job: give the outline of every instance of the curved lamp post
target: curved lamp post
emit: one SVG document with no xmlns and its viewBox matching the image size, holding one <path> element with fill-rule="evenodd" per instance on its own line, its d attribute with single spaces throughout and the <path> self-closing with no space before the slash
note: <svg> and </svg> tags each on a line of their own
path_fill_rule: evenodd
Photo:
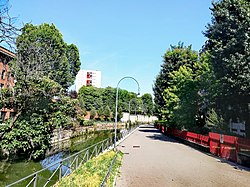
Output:
<svg viewBox="0 0 250 187">
<path fill-rule="evenodd" d="M 116 148 L 116 144 L 117 128 L 117 121 L 118 105 L 118 97 L 119 85 L 122 80 L 127 79 L 132 79 L 137 83 L 138 87 L 138 96 L 140 93 L 140 89 L 138 81 L 134 78 L 130 76 L 126 76 L 122 78 L 121 78 L 118 83 L 117 85 L 116 92 L 116 102 L 115 117 L 115 132 L 114 145 L 114 149 Z"/>
</svg>

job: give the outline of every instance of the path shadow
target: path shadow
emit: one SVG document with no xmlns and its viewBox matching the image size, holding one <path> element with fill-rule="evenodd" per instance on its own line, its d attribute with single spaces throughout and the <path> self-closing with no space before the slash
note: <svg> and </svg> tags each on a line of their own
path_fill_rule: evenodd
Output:
<svg viewBox="0 0 250 187">
<path fill-rule="evenodd" d="M 152 125 L 147 125 L 143 126 L 140 126 L 139 129 L 146 129 L 148 128 L 153 129 L 157 129 Z"/>
<path fill-rule="evenodd" d="M 151 126 L 140 126 L 138 131 L 140 132 L 151 133 L 153 134 L 151 135 L 147 135 L 146 137 L 151 139 L 154 140 L 163 141 L 167 142 L 166 141 L 174 143 L 181 143 L 179 142 L 178 141 L 171 138 L 167 136 L 162 134 L 160 130 L 155 128 L 152 124 Z"/>
<path fill-rule="evenodd" d="M 217 162 L 224 164 L 227 164 L 234 168 L 234 169 L 239 170 L 243 170 L 249 172 L 250 172 L 250 168 L 246 166 L 240 165 L 234 162 L 232 162 L 223 158 L 221 158 L 211 154 L 206 154 L 213 157 L 219 160 Z"/>
<path fill-rule="evenodd" d="M 157 129 L 139 129 L 140 132 L 148 132 L 155 133 L 159 133 L 159 130 Z"/>
<path fill-rule="evenodd" d="M 167 136 L 166 136 L 159 134 L 152 134 L 154 135 L 149 135 L 145 137 L 152 139 L 152 140 L 156 140 L 163 141 L 167 142 L 176 143 L 180 144 L 181 143 L 177 141 Z"/>
</svg>

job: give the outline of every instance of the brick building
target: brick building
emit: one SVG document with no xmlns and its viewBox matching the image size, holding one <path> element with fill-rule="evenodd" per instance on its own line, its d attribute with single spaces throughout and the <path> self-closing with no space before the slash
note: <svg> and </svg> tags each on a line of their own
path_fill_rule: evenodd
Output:
<svg viewBox="0 0 250 187">
<path fill-rule="evenodd" d="M 8 50 L 0 46 L 0 89 L 7 88 L 13 88 L 14 84 L 14 77 L 10 70 L 8 63 L 15 58 L 15 54 Z M 0 111 L 0 123 L 6 119 L 7 119 L 12 116 L 10 114 L 14 112 L 13 109 L 2 108 Z"/>
</svg>

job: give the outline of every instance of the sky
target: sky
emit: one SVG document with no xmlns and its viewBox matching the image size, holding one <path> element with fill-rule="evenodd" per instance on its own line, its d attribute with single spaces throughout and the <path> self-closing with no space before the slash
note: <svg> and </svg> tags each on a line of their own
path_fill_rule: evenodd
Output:
<svg viewBox="0 0 250 187">
<path fill-rule="evenodd" d="M 119 80 L 125 76 L 131 76 L 139 82 L 141 94 L 148 93 L 153 93 L 152 88 L 155 78 L 159 72 L 162 62 L 162 57 L 170 45 L 177 45 L 180 41 L 187 45 L 191 45 L 194 50 L 200 50 L 206 39 L 202 33 L 206 29 L 206 25 L 211 22 L 211 12 L 208 7 L 211 7 L 211 0 L 124 0 L 41 0 L 8 0 L 11 6 L 10 13 L 11 16 L 17 17 L 16 24 L 21 27 L 26 23 L 30 23 L 37 25 L 44 23 L 54 23 L 62 34 L 65 42 L 69 44 L 74 43 L 78 48 L 80 53 L 81 69 L 101 70 L 102 74 L 102 87 L 112 86 L 116 87 Z M 135 81 L 131 79 L 124 79 L 118 86 L 129 91 L 137 92 L 137 85 Z"/>
</svg>

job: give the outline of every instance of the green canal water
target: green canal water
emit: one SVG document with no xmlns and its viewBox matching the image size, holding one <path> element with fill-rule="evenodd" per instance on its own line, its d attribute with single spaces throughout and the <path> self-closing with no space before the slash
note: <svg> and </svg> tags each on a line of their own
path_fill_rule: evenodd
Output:
<svg viewBox="0 0 250 187">
<path fill-rule="evenodd" d="M 76 152 L 77 152 L 94 144 L 108 138 L 112 138 L 112 132 L 109 130 L 104 130 L 102 131 L 97 131 L 73 138 L 55 145 L 51 148 L 54 149 L 48 151 L 51 155 L 42 160 L 38 162 L 23 160 L 17 160 L 10 162 L 0 161 L 0 186 L 5 186 L 33 173 L 46 167 L 49 165 L 69 156 Z M 43 174 L 44 178 L 51 175 L 53 171 L 45 170 Z M 22 186 L 21 184 L 17 186 Z"/>
</svg>

